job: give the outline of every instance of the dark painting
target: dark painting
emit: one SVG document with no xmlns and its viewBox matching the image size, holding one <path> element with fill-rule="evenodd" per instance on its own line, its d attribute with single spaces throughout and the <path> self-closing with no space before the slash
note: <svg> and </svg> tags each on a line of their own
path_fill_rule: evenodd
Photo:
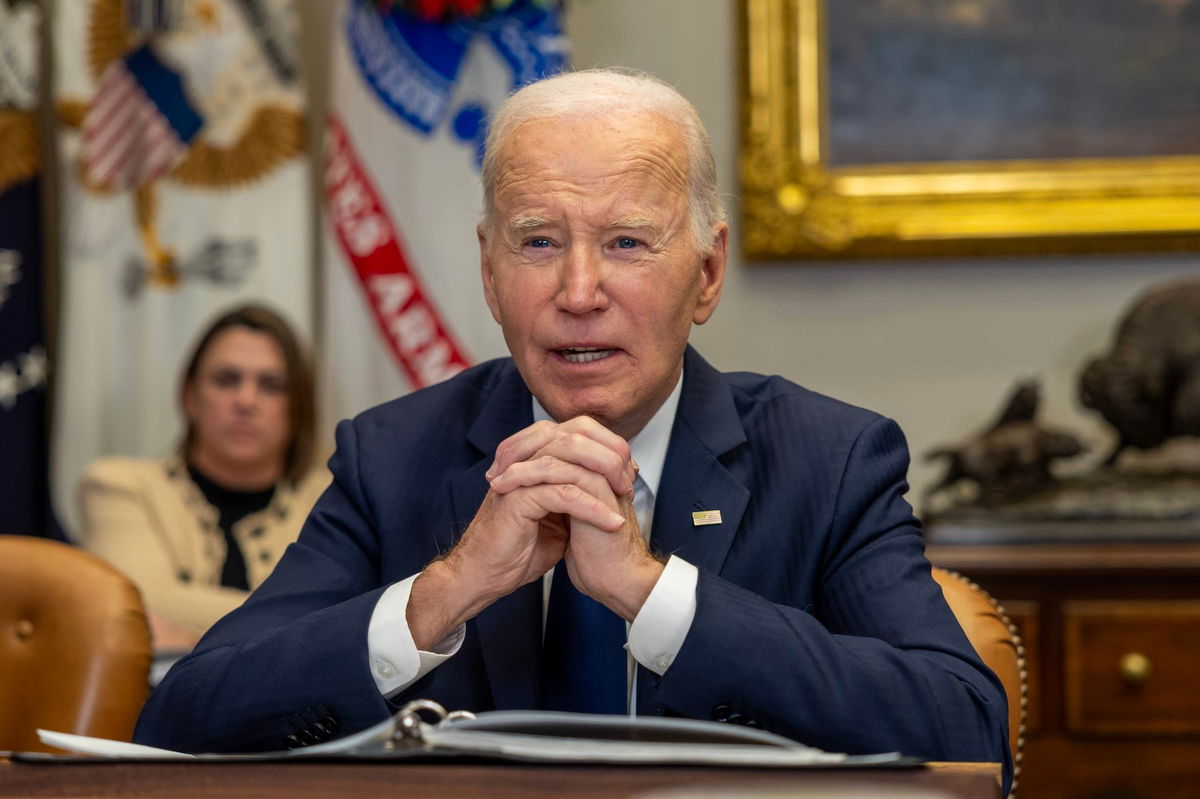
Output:
<svg viewBox="0 0 1200 799">
<path fill-rule="evenodd" d="M 989 160 L 1138 157 L 1200 153 L 1200 0 L 827 0 L 828 41 L 829 155 L 832 165 Z"/>
</svg>

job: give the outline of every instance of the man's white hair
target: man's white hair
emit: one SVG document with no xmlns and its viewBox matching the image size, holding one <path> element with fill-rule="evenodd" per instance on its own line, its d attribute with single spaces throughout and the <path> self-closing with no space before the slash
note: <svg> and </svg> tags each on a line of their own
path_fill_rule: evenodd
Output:
<svg viewBox="0 0 1200 799">
<path fill-rule="evenodd" d="M 679 126 L 687 151 L 690 220 L 696 248 L 707 257 L 713 250 L 712 226 L 725 220 L 725 212 L 717 187 L 716 168 L 707 133 L 694 107 L 674 88 L 656 76 L 633 70 L 605 68 L 563 73 L 525 86 L 509 97 L 493 118 L 488 133 L 482 168 L 485 228 L 494 230 L 494 195 L 499 168 L 499 155 L 504 145 L 524 124 L 537 120 L 607 118 L 623 115 L 656 114 Z"/>
</svg>

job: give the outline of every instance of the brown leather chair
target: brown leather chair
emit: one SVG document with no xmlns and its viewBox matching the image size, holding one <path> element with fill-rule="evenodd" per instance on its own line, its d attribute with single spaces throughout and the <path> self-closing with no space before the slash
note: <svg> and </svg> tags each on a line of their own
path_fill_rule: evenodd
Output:
<svg viewBox="0 0 1200 799">
<path fill-rule="evenodd" d="M 970 642 L 986 665 L 998 676 L 1006 691 L 1009 715 L 1010 743 L 1014 767 L 1014 776 L 1011 797 L 1016 791 L 1024 740 L 1026 704 L 1026 675 L 1023 645 L 1015 627 L 1006 616 L 1003 609 L 979 586 L 957 573 L 934 567 L 933 576 L 942 588 L 943 594 Z"/>
<path fill-rule="evenodd" d="M 40 744 L 35 731 L 39 728 L 129 741 L 138 715 L 148 693 L 148 675 L 152 654 L 148 625 L 140 596 L 130 581 L 98 557 L 62 543 L 23 536 L 0 536 L 0 750 L 29 751 L 56 751 Z"/>
</svg>

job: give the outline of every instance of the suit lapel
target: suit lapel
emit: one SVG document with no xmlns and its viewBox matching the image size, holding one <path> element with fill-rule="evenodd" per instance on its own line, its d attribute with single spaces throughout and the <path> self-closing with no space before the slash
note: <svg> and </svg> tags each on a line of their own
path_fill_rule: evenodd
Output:
<svg viewBox="0 0 1200 799">
<path fill-rule="evenodd" d="M 452 479 L 450 489 L 455 519 L 461 520 L 464 525 L 473 518 L 487 493 L 488 487 L 484 474 L 492 462 L 496 448 L 507 437 L 532 423 L 532 409 L 530 395 L 515 367 L 510 360 L 493 383 L 483 389 L 489 394 L 465 437 L 479 458 L 472 465 Z M 462 531 L 457 530 L 455 540 Z"/>
<path fill-rule="evenodd" d="M 742 478 L 723 463 L 722 457 L 745 443 L 746 437 L 729 388 L 722 376 L 689 347 L 685 356 L 684 384 L 655 506 L 651 545 L 656 552 L 678 555 L 699 568 L 720 572 L 751 495 Z M 693 524 L 693 512 L 702 510 L 720 511 L 722 523 L 699 526 Z"/>
<path fill-rule="evenodd" d="M 541 581 L 535 581 L 485 608 L 468 626 L 477 630 L 488 681 L 497 708 L 535 708 L 540 702 L 540 665 L 542 598 Z M 510 362 L 497 381 L 477 418 L 467 434 L 467 440 L 479 454 L 479 460 L 452 480 L 450 487 L 455 519 L 463 520 L 463 530 L 478 510 L 488 490 L 484 474 L 492 462 L 496 447 L 508 436 L 532 423 L 530 395 L 514 366 Z"/>
<path fill-rule="evenodd" d="M 731 392 L 723 377 L 689 346 L 685 355 L 684 385 L 656 501 L 651 545 L 657 552 L 678 554 L 697 567 L 719 573 L 751 496 L 741 475 L 721 460 L 747 440 Z M 541 581 L 535 581 L 483 610 L 471 623 L 477 630 L 489 684 L 497 708 L 540 707 L 540 667 L 542 596 Z M 479 460 L 452 481 L 451 492 L 455 518 L 466 522 L 473 518 L 488 490 L 484 475 L 501 440 L 532 423 L 530 395 L 511 362 L 500 377 L 466 438 L 479 454 Z M 721 524 L 694 527 L 692 513 L 698 510 L 721 510 Z"/>
</svg>

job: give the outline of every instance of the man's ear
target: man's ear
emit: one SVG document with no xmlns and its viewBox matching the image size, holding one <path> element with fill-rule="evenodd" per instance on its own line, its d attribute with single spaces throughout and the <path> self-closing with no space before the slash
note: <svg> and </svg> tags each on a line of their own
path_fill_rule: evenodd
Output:
<svg viewBox="0 0 1200 799">
<path fill-rule="evenodd" d="M 727 259 L 728 237 L 728 224 L 721 222 L 713 226 L 712 251 L 704 260 L 701 270 L 699 292 L 696 307 L 693 316 L 693 322 L 698 325 L 704 324 L 713 314 L 717 306 L 723 287 Z"/>
<path fill-rule="evenodd" d="M 499 306 L 495 290 L 490 249 L 484 225 L 482 223 L 477 226 L 477 235 L 480 251 L 480 266 L 485 300 L 496 322 L 500 324 Z"/>
</svg>

